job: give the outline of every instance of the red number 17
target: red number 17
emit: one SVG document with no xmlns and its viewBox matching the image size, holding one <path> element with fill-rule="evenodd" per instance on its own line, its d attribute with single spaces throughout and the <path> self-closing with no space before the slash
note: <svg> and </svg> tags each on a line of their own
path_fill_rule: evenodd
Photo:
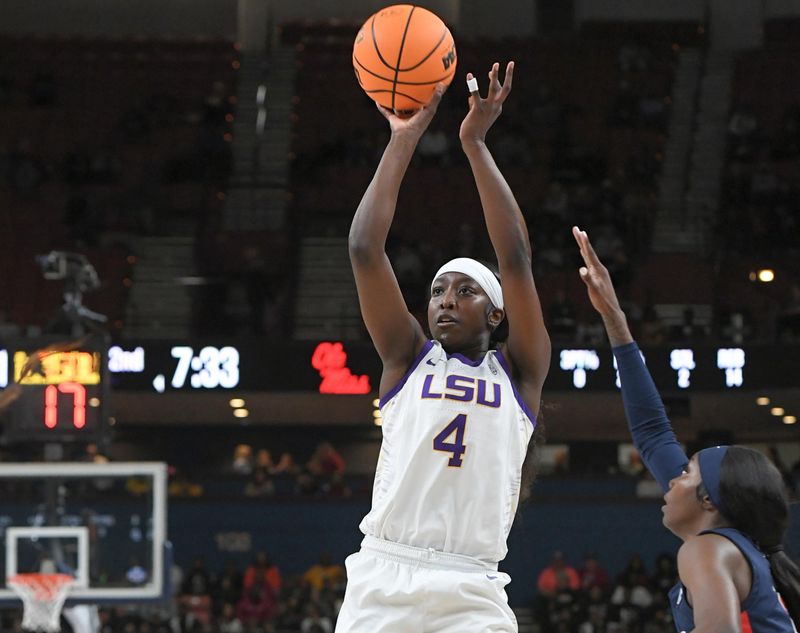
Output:
<svg viewBox="0 0 800 633">
<path fill-rule="evenodd" d="M 45 391 L 45 417 L 44 421 L 47 428 L 52 429 L 56 427 L 58 420 L 58 396 L 59 392 L 73 395 L 73 416 L 72 421 L 75 428 L 80 429 L 84 427 L 86 423 L 86 390 L 84 386 L 78 383 L 72 382 L 67 382 L 57 385 L 48 385 Z"/>
</svg>

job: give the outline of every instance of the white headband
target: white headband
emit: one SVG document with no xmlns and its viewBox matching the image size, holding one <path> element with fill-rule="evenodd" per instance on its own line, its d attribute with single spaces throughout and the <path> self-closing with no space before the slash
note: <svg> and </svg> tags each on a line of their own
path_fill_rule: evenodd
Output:
<svg viewBox="0 0 800 633">
<path fill-rule="evenodd" d="M 447 272 L 456 272 L 464 274 L 475 280 L 488 296 L 494 307 L 503 309 L 504 305 L 502 291 L 501 287 L 494 273 L 487 267 L 481 263 L 471 258 L 455 258 L 446 263 L 436 272 L 431 287 L 438 277 Z"/>
</svg>

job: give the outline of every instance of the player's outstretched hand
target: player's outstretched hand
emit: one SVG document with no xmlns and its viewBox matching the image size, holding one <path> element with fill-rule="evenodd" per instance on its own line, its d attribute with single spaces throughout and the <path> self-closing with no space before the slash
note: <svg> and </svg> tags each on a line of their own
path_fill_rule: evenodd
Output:
<svg viewBox="0 0 800 633">
<path fill-rule="evenodd" d="M 599 259 L 594 250 L 586 233 L 575 226 L 572 230 L 573 235 L 579 247 L 584 264 L 579 270 L 580 277 L 587 287 L 590 300 L 594 308 L 605 318 L 622 312 L 608 270 Z"/>
<path fill-rule="evenodd" d="M 462 144 L 475 143 L 484 143 L 488 131 L 501 113 L 503 104 L 510 93 L 513 79 L 514 61 L 507 63 L 504 80 L 502 86 L 499 79 L 500 63 L 494 63 L 489 73 L 489 90 L 486 98 L 481 98 L 477 83 L 472 73 L 467 73 L 467 82 L 470 89 L 469 104 L 469 111 L 461 125 L 459 135 Z"/>
<path fill-rule="evenodd" d="M 376 103 L 379 111 L 389 122 L 392 136 L 396 138 L 407 138 L 416 143 L 426 130 L 436 112 L 447 87 L 444 83 L 439 83 L 435 88 L 432 99 L 427 105 L 408 117 L 402 117 L 388 109 Z"/>
</svg>

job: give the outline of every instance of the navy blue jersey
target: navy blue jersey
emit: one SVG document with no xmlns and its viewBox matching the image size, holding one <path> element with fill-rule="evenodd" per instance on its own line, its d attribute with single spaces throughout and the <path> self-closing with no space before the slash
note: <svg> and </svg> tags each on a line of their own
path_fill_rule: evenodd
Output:
<svg viewBox="0 0 800 633">
<path fill-rule="evenodd" d="M 677 441 L 666 414 L 662 400 L 642 359 L 637 344 L 633 342 L 613 349 L 619 371 L 623 401 L 632 438 L 645 464 L 665 491 L 669 488 L 669 480 L 680 475 L 689 460 Z M 732 528 L 720 528 L 704 532 L 717 533 L 731 540 L 742 552 L 751 567 L 753 579 L 751 590 L 742 607 L 742 633 L 797 633 L 793 623 L 774 588 L 768 560 L 744 533 Z M 693 611 L 686 599 L 686 588 L 680 582 L 670 591 L 670 603 L 677 631 L 683 633 L 694 629 Z"/>
<path fill-rule="evenodd" d="M 774 587 L 768 560 L 747 535 L 733 528 L 718 528 L 701 532 L 701 534 L 714 533 L 725 537 L 736 545 L 749 563 L 752 573 L 752 585 L 749 593 L 741 605 L 742 629 L 743 633 L 796 633 L 796 629 L 777 592 Z M 692 606 L 686 600 L 686 590 L 683 584 L 679 582 L 671 590 L 669 594 L 671 608 L 676 629 L 682 633 L 695 629 Z"/>
</svg>

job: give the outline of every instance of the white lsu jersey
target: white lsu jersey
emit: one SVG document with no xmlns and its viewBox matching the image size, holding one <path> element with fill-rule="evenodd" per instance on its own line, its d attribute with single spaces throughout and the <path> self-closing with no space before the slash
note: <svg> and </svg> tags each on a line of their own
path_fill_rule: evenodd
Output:
<svg viewBox="0 0 800 633">
<path fill-rule="evenodd" d="M 458 354 L 448 355 L 437 341 L 428 341 L 402 380 L 381 399 L 383 439 L 375 477 L 371 510 L 361 522 L 360 529 L 365 534 L 396 543 L 473 557 L 486 562 L 497 563 L 507 554 L 507 538 L 518 504 L 522 466 L 535 423 L 535 416 L 523 402 L 512 381 L 507 363 L 499 351 L 490 350 L 481 361 L 474 362 Z"/>
</svg>

